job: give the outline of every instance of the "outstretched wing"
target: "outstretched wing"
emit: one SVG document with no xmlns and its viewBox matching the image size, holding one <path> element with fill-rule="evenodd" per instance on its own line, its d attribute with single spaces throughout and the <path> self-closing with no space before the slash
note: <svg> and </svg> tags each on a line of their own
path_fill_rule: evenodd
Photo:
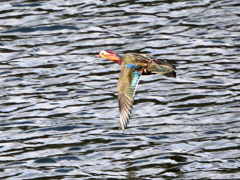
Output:
<svg viewBox="0 0 240 180">
<path fill-rule="evenodd" d="M 129 64 L 122 66 L 121 72 L 118 84 L 118 99 L 120 115 L 120 126 L 119 130 L 124 130 L 127 124 L 130 117 L 131 110 L 133 105 L 134 97 L 138 82 L 140 77 L 141 77 L 141 73 L 139 71 L 135 70 L 135 65 Z"/>
<path fill-rule="evenodd" d="M 164 65 L 169 67 L 173 69 L 171 72 L 163 74 L 164 76 L 171 77 L 176 77 L 176 72 L 173 70 L 176 70 L 176 67 L 168 62 L 162 59 L 156 59 L 153 61 L 159 65 Z"/>
<path fill-rule="evenodd" d="M 162 59 L 156 59 L 145 54 L 132 54 L 136 57 L 134 58 L 139 60 L 137 61 L 144 62 L 144 61 L 149 63 L 147 67 L 143 69 L 142 75 L 144 75 L 157 74 L 155 73 L 161 74 L 168 77 L 176 77 L 176 72 L 173 70 L 176 70 L 176 67 L 168 62 Z M 166 67 L 167 65 L 167 69 Z"/>
<path fill-rule="evenodd" d="M 157 64 L 154 60 L 153 62 L 148 64 L 148 65 L 144 70 L 144 74 L 161 74 L 169 77 L 173 77 L 176 75 L 174 74 L 175 72 L 171 66 L 163 64 Z"/>
</svg>

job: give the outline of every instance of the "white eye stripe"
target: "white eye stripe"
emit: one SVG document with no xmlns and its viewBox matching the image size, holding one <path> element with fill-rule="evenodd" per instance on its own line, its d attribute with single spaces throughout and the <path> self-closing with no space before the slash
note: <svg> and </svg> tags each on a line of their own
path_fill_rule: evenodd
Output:
<svg viewBox="0 0 240 180">
<path fill-rule="evenodd" d="M 104 50 L 102 50 L 101 53 L 102 55 L 106 54 L 110 54 Z"/>
</svg>

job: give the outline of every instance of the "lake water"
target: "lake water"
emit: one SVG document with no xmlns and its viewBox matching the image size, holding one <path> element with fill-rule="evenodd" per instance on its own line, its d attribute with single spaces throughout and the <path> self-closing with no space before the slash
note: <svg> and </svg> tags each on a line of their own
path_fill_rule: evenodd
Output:
<svg viewBox="0 0 240 180">
<path fill-rule="evenodd" d="M 182 179 L 240 179 L 240 26 L 240 0 L 205 0 L 201 1 L 161 0 L 138 0 L 134 1 L 120 0 L 91 0 L 85 1 L 63 0 L 9 0 L 1 0 L 0 5 L 0 107 L 0 179 L 13 180 L 31 180 L 126 179 L 154 179 L 159 180 Z M 169 78 L 159 75 L 142 76 L 139 84 L 129 125 L 123 133 L 118 131 L 119 117 L 116 88 L 121 67 L 114 63 L 94 56 L 104 49 L 110 49 L 120 54 L 135 53 L 146 53 L 161 58 L 166 59 L 177 67 L 177 78 Z"/>
</svg>

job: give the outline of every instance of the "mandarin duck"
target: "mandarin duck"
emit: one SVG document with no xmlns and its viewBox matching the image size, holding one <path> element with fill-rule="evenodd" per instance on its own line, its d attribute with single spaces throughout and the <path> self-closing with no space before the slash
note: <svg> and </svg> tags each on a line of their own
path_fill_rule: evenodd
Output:
<svg viewBox="0 0 240 180">
<path fill-rule="evenodd" d="M 97 56 L 105 59 L 114 61 L 121 66 L 121 70 L 120 77 L 118 83 L 118 100 L 120 116 L 120 125 L 119 130 L 124 130 L 128 123 L 134 100 L 134 97 L 138 82 L 141 76 L 141 75 L 160 74 L 164 75 L 168 77 L 176 77 L 175 66 L 163 60 L 159 59 L 153 59 L 144 54 L 129 54 L 121 56 L 110 50 L 102 50 Z"/>
</svg>

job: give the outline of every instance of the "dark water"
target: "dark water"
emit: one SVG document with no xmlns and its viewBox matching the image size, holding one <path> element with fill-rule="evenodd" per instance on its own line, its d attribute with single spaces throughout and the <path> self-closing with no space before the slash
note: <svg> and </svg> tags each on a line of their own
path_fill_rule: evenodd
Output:
<svg viewBox="0 0 240 180">
<path fill-rule="evenodd" d="M 0 2 L 0 82 L 0 126 L 0 179 L 14 180 L 19 179 L 46 180 L 67 179 L 159 179 L 240 179 L 240 52 L 240 0 L 166 1 L 143 0 L 129 1 L 123 0 L 91 1 L 57 0 L 43 1 L 6 0 Z M 147 53 L 157 57 L 167 59 L 178 68 L 176 79 L 155 75 L 142 77 L 136 95 L 134 108 L 129 126 L 123 134 L 118 131 L 119 119 L 116 88 L 119 74 L 119 66 L 109 61 L 94 57 L 101 49 L 111 49 L 120 54 L 133 53 Z"/>
</svg>

